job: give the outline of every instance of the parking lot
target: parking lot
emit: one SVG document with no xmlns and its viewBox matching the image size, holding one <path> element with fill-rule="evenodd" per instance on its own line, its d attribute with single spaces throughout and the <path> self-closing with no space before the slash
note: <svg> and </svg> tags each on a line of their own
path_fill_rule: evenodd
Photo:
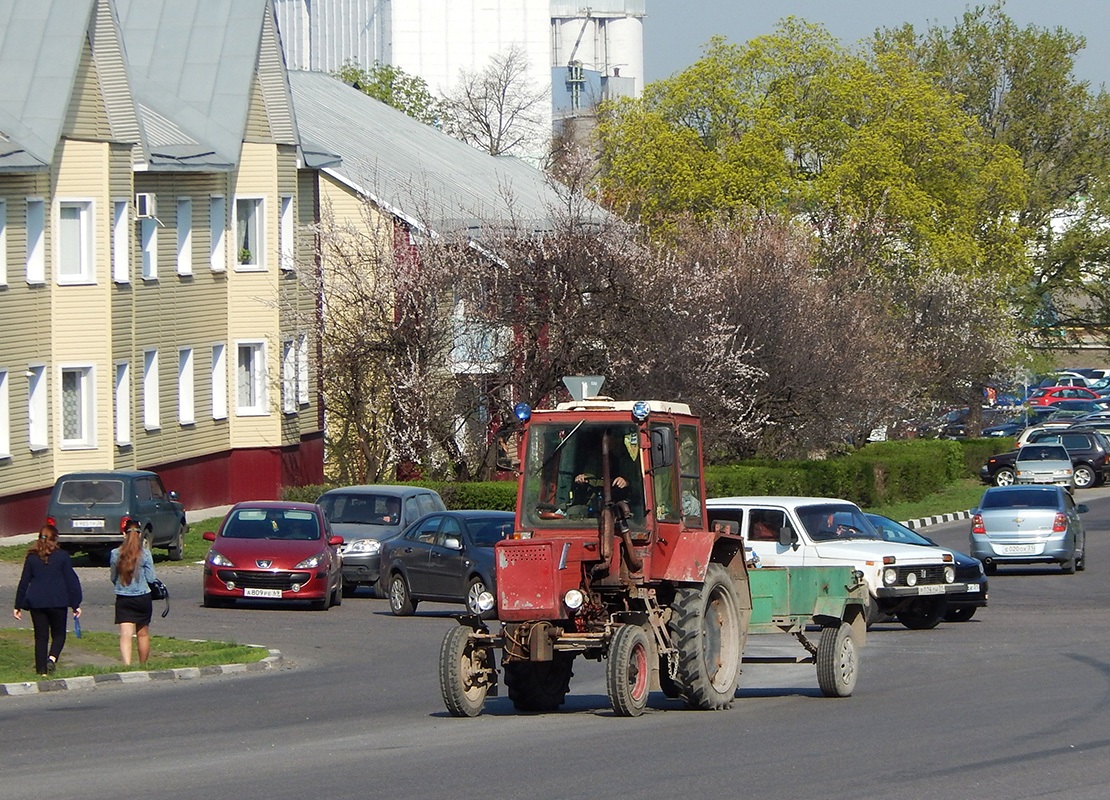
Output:
<svg viewBox="0 0 1110 800">
<path fill-rule="evenodd" d="M 504 696 L 490 701 L 479 719 L 450 719 L 438 694 L 437 648 L 458 607 L 425 603 L 412 618 L 393 618 L 383 600 L 355 597 L 326 612 L 268 606 L 203 609 L 197 565 L 161 565 L 159 572 L 173 590 L 173 612 L 153 623 L 153 632 L 183 637 L 236 639 L 281 649 L 284 667 L 266 674 L 118 686 L 0 700 L 6 751 L 0 767 L 0 798 L 114 797 L 125 789 L 168 798 L 235 795 L 243 798 L 357 797 L 384 792 L 393 799 L 504 794 L 513 797 L 670 797 L 713 794 L 765 797 L 1104 798 L 1110 763 L 1105 725 L 1110 686 L 1104 619 L 1109 606 L 1110 490 L 1081 492 L 1092 511 L 1086 516 L 1090 568 L 1078 575 L 1062 576 L 1057 568 L 1003 568 L 991 582 L 991 605 L 966 624 L 943 623 L 932 631 L 910 631 L 895 623 L 872 629 L 853 698 L 822 698 L 811 665 L 746 667 L 732 710 L 696 713 L 655 693 L 643 718 L 614 718 L 600 665 L 578 659 L 565 710 L 549 715 L 518 715 Z M 80 570 L 86 593 L 85 629 L 111 630 L 111 588 L 105 567 Z M 966 549 L 966 521 L 929 529 L 939 543 Z M 748 652 L 797 646 L 783 636 L 752 638 Z M 13 593 L 18 567 L 1 566 L 0 591 Z M 52 779 L 42 780 L 47 758 Z"/>
</svg>

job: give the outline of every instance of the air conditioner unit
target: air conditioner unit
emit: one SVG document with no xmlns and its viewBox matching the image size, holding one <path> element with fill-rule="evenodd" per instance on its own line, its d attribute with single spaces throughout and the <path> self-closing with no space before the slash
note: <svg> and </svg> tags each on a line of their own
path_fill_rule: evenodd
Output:
<svg viewBox="0 0 1110 800">
<path fill-rule="evenodd" d="M 155 207 L 155 195 L 152 193 L 136 193 L 135 198 L 136 217 L 141 218 L 153 218 L 156 212 Z"/>
</svg>

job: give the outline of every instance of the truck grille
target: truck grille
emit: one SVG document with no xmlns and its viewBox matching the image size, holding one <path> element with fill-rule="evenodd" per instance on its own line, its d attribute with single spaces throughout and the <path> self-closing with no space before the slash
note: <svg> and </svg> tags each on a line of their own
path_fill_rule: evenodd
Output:
<svg viewBox="0 0 1110 800">
<path fill-rule="evenodd" d="M 304 585 L 310 580 L 312 573 L 307 571 L 287 572 L 268 572 L 240 571 L 228 569 L 219 569 L 216 576 L 225 583 L 232 581 L 240 588 L 257 588 L 291 590 L 293 584 Z"/>
</svg>

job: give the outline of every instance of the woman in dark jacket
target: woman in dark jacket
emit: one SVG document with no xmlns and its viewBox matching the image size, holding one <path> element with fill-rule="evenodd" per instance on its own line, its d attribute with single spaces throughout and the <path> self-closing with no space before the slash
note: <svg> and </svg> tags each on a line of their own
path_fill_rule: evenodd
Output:
<svg viewBox="0 0 1110 800">
<path fill-rule="evenodd" d="M 21 577 L 18 584 L 13 613 L 15 620 L 22 620 L 22 609 L 29 609 L 34 629 L 36 671 L 42 676 L 53 672 L 66 640 L 67 608 L 72 608 L 76 619 L 81 616 L 82 589 L 68 552 L 59 548 L 57 541 L 58 532 L 55 526 L 48 524 L 41 528 L 37 540 L 27 553 Z"/>
</svg>

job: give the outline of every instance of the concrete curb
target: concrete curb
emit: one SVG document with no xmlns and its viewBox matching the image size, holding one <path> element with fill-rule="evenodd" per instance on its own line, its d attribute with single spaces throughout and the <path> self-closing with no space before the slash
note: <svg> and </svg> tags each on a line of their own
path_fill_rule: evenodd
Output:
<svg viewBox="0 0 1110 800">
<path fill-rule="evenodd" d="M 970 519 L 971 515 L 970 510 L 961 511 L 925 517 L 911 520 L 903 521 L 902 524 L 911 529 L 915 529 L 925 527 L 931 525 Z"/>
<path fill-rule="evenodd" d="M 102 684 L 139 683 L 162 681 L 191 680 L 207 676 L 229 674 L 238 674 L 269 671 L 283 664 L 283 656 L 279 650 L 267 648 L 269 656 L 257 662 L 182 668 L 165 670 L 112 673 L 69 678 L 49 679 L 33 682 L 0 684 L 0 696 L 22 696 L 80 689 L 93 689 Z"/>
</svg>

